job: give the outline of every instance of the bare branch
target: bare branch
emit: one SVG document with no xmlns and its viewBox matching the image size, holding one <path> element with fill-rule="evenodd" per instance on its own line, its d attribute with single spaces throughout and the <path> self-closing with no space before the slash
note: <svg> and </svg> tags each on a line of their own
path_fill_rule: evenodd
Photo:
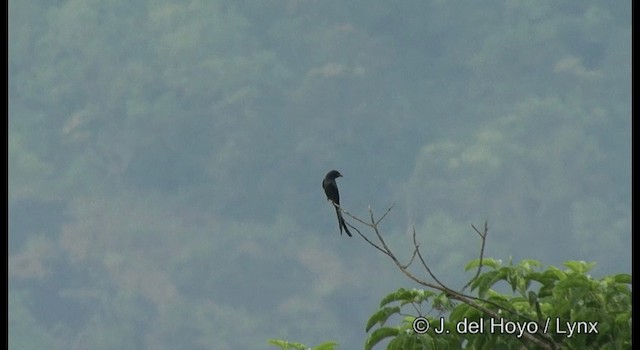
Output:
<svg viewBox="0 0 640 350">
<path fill-rule="evenodd" d="M 343 208 L 339 205 L 332 201 L 332 204 L 342 212 L 351 218 L 367 226 L 372 227 L 373 227 L 371 223 L 365 221 L 356 216 L 352 215 L 350 212 Z M 351 227 L 354 227 L 350 225 L 348 225 Z"/>
<path fill-rule="evenodd" d="M 352 228 L 367 242 L 378 250 L 385 254 L 385 255 L 389 256 L 389 253 L 371 241 L 363 234 L 361 233 L 359 229 L 349 223 L 345 221 L 345 222 L 348 226 Z"/>
<path fill-rule="evenodd" d="M 415 247 L 413 251 L 412 255 L 408 263 L 404 265 L 403 264 L 403 268 L 408 268 L 412 263 L 417 253 L 418 249 L 418 247 Z"/>
<path fill-rule="evenodd" d="M 475 276 L 471 279 L 469 281 L 461 290 L 463 293 L 465 289 L 480 275 L 482 267 L 483 267 L 483 258 L 486 240 L 488 232 L 488 220 L 485 220 L 484 229 L 483 233 L 479 233 L 481 232 L 472 224 L 471 225 L 474 230 L 480 235 L 481 239 L 481 245 L 479 261 L 479 265 L 476 272 Z"/>
<path fill-rule="evenodd" d="M 483 232 L 482 234 L 472 223 L 471 226 L 475 231 L 481 238 L 484 238 Z M 486 231 L 486 226 L 487 222 L 485 220 L 485 229 Z"/>
<path fill-rule="evenodd" d="M 384 219 L 393 207 L 395 205 L 393 204 L 392 204 L 381 217 L 378 221 L 375 222 L 376 225 Z"/>
<path fill-rule="evenodd" d="M 467 283 L 460 293 L 451 289 L 439 280 L 431 270 L 425 260 L 420 250 L 420 246 L 417 241 L 415 227 L 413 229 L 413 243 L 414 247 L 411 258 L 407 264 L 402 264 L 387 244 L 379 229 L 379 224 L 386 216 L 390 211 L 393 206 L 390 206 L 385 213 L 379 220 L 375 220 L 373 212 L 369 205 L 369 209 L 370 222 L 366 222 L 359 218 L 352 215 L 345 210 L 336 205 L 344 213 L 355 220 L 367 226 L 372 228 L 381 246 L 374 243 L 353 226 L 349 224 L 348 225 L 356 230 L 360 236 L 370 244 L 390 258 L 402 273 L 410 279 L 420 285 L 447 293 L 450 299 L 457 300 L 470 306 L 490 317 L 498 319 L 505 317 L 488 308 L 484 305 L 491 305 L 499 310 L 507 312 L 517 317 L 534 321 L 527 316 L 519 314 L 514 310 L 510 309 L 491 301 L 463 294 L 464 291 L 471 282 Z M 556 346 L 552 338 L 545 334 L 537 333 L 533 334 L 525 332 L 521 335 L 525 339 L 544 349 L 555 349 Z M 408 270 L 414 261 L 416 256 L 423 267 L 436 284 L 430 283 L 416 276 Z M 488 230 L 488 222 L 485 221 L 484 229 L 481 233 L 473 224 L 472 227 L 481 238 L 480 261 L 478 269 L 475 276 L 471 281 L 475 280 L 480 274 Z M 412 306 L 416 309 L 416 304 Z"/>
<path fill-rule="evenodd" d="M 345 220 L 345 224 L 356 231 L 362 238 L 372 246 L 386 255 L 389 256 L 389 253 L 374 243 L 370 240 L 363 234 L 361 232 L 358 228 L 354 226 Z M 368 223 L 353 215 L 336 203 L 332 201 L 330 202 L 343 213 L 357 221 L 367 226 L 372 227 L 373 227 L 372 224 Z"/>
<path fill-rule="evenodd" d="M 431 270 L 426 263 L 420 251 L 419 250 L 419 244 L 417 243 L 415 227 L 414 226 L 413 233 L 413 243 L 415 248 L 417 252 L 418 257 L 422 265 L 435 282 L 443 288 L 448 289 L 443 283 L 438 280 L 432 272 Z"/>
</svg>

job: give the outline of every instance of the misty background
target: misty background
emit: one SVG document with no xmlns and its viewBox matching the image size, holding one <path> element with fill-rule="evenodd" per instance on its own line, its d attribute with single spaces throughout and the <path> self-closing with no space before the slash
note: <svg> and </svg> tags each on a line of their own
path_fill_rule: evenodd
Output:
<svg viewBox="0 0 640 350">
<path fill-rule="evenodd" d="M 312 344 L 333 340 L 343 349 L 361 348 L 366 338 L 365 324 L 383 296 L 399 288 L 418 287 L 400 275 L 393 263 L 359 237 L 340 237 L 334 211 L 321 190 L 321 180 L 330 169 L 339 169 L 342 206 L 366 220 L 369 206 L 377 216 L 394 205 L 381 227 L 392 248 L 403 258 L 409 259 L 413 227 L 432 271 L 452 287 L 461 287 L 474 273 L 464 271 L 464 264 L 477 257 L 480 242 L 470 225 L 490 224 L 485 256 L 504 260 L 536 259 L 549 266 L 575 259 L 596 262 L 593 277 L 631 271 L 631 1 L 321 1 L 283 0 L 263 1 L 199 0 L 185 1 L 9 0 L 8 37 L 9 349 L 265 349 L 271 337 Z M 364 226 L 348 220 L 369 235 Z"/>
</svg>

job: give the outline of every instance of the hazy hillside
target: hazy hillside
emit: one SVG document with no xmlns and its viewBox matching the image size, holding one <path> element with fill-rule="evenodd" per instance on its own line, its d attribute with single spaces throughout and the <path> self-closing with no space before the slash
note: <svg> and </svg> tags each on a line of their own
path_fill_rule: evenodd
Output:
<svg viewBox="0 0 640 350">
<path fill-rule="evenodd" d="M 477 2 L 455 1 L 138 1 L 9 1 L 9 119 L 9 349 L 265 349 L 267 338 L 287 338 L 311 344 L 324 340 L 335 340 L 346 350 L 363 346 L 365 322 L 383 295 L 397 287 L 416 287 L 396 274 L 393 265 L 359 238 L 340 237 L 334 211 L 319 186 L 327 170 L 339 169 L 342 205 L 363 218 L 369 205 L 377 214 L 394 205 L 383 226 L 391 242 L 408 257 L 410 232 L 413 226 L 436 273 L 454 285 L 466 279 L 461 268 L 475 256 L 478 242 L 470 226 L 489 220 L 487 255 L 505 260 L 531 258 L 550 265 L 577 259 L 598 262 L 595 274 L 631 271 L 631 1 L 593 1 Z"/>
</svg>

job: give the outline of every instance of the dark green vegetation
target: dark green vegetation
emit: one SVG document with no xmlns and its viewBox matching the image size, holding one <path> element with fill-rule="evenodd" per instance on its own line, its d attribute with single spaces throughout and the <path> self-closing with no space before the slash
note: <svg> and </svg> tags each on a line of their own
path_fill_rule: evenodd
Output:
<svg viewBox="0 0 640 350">
<path fill-rule="evenodd" d="M 434 270 L 456 288 L 472 277 L 460 274 L 460 267 L 476 256 L 468 224 L 488 219 L 492 225 L 486 256 L 515 261 L 530 259 L 557 266 L 569 260 L 595 261 L 594 278 L 630 271 L 630 144 L 631 18 L 629 1 L 352 1 L 99 1 L 95 0 L 9 1 L 9 36 L 9 347 L 15 349 L 263 349 L 268 338 L 293 339 L 312 345 L 331 338 L 346 349 L 361 347 L 367 336 L 362 325 L 385 294 L 400 287 L 411 288 L 378 253 L 355 236 L 351 240 L 338 236 L 334 210 L 326 200 L 319 183 L 329 169 L 341 170 L 341 205 L 358 215 L 396 203 L 383 226 L 387 238 L 407 259 L 411 252 L 406 233 L 415 224 L 424 254 Z"/>
<path fill-rule="evenodd" d="M 382 348 L 379 343 L 384 340 L 390 340 L 385 348 L 391 350 L 458 349 L 531 349 L 631 349 L 631 275 L 625 274 L 611 275 L 596 281 L 586 274 L 592 266 L 584 262 L 570 261 L 564 264 L 569 268 L 564 271 L 552 266 L 542 271 L 540 263 L 533 260 L 523 261 L 517 265 L 503 266 L 497 261 L 485 258 L 484 263 L 491 271 L 480 274 L 471 285 L 478 299 L 467 299 L 468 303 L 453 302 L 450 294 L 418 289 L 400 289 L 384 297 L 380 304 L 380 309 L 372 315 L 365 328 L 370 334 L 365 343 L 365 349 Z M 308 349 L 304 344 L 271 339 L 270 344 L 278 346 L 282 349 Z M 498 293 L 492 288 L 501 283 L 511 286 L 511 294 Z M 337 343 L 324 342 L 312 350 L 331 350 L 337 348 Z M 402 316 L 400 325 L 393 327 L 386 324 L 393 316 Z M 492 317 L 473 306 L 477 305 L 499 315 Z M 415 313 L 426 308 L 431 316 Z M 479 260 L 468 264 L 468 268 L 477 266 Z"/>
</svg>

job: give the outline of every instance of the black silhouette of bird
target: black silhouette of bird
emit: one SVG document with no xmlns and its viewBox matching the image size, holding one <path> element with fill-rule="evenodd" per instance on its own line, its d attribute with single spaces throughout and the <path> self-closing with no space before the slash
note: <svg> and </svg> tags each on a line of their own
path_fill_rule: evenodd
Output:
<svg viewBox="0 0 640 350">
<path fill-rule="evenodd" d="M 322 182 L 322 186 L 327 197 L 327 199 L 338 205 L 340 205 L 339 191 L 337 185 L 336 178 L 343 176 L 336 170 L 330 170 L 326 175 Z M 340 210 L 337 206 L 334 205 L 336 212 L 338 220 L 341 235 L 342 235 L 343 229 L 350 238 L 352 235 L 348 229 Z"/>
</svg>

